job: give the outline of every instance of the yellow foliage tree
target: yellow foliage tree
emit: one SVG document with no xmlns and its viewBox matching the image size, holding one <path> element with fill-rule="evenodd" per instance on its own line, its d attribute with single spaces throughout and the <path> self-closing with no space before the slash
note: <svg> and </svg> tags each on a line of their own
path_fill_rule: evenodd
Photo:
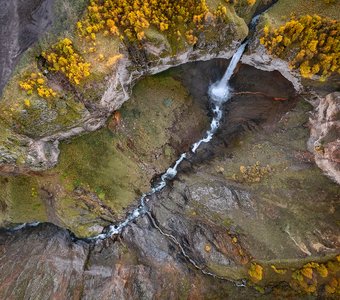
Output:
<svg viewBox="0 0 340 300">
<path fill-rule="evenodd" d="M 260 38 L 260 43 L 264 45 L 269 52 L 281 58 L 290 60 L 290 64 L 293 68 L 298 69 L 303 77 L 311 78 L 315 75 L 319 75 L 321 80 L 325 79 L 333 73 L 340 73 L 340 23 L 336 20 L 332 20 L 327 18 L 323 18 L 317 15 L 306 15 L 297 19 L 293 18 L 284 25 L 275 29 L 271 29 L 267 26 L 264 27 L 263 34 Z"/>
<path fill-rule="evenodd" d="M 202 24 L 205 16 L 208 11 L 206 0 L 180 0 L 176 1 L 166 0 L 125 0 L 121 1 L 115 0 L 91 0 L 88 7 L 86 17 L 81 21 L 77 23 L 77 29 L 80 35 L 94 40 L 94 34 L 101 31 L 106 35 L 111 34 L 115 36 L 120 36 L 122 40 L 126 36 L 130 41 L 143 40 L 145 37 L 145 30 L 152 26 L 154 26 L 163 32 L 168 32 L 177 36 L 178 23 L 185 23 L 184 29 L 192 29 Z M 196 40 L 190 34 L 188 40 L 191 43 Z"/>
<path fill-rule="evenodd" d="M 52 47 L 49 51 L 42 52 L 42 56 L 45 58 L 49 65 L 48 68 L 50 71 L 61 72 L 69 79 L 71 83 L 78 85 L 82 80 L 90 75 L 90 63 L 86 63 L 80 54 L 74 49 L 72 41 L 68 38 L 64 38 L 54 45 Z"/>
</svg>

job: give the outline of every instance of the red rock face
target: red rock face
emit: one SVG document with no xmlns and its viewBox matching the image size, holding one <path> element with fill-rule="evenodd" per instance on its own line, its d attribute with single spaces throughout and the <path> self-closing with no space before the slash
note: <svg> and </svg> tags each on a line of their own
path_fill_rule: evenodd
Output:
<svg viewBox="0 0 340 300">
<path fill-rule="evenodd" d="M 310 147 L 315 154 L 315 160 L 319 167 L 329 176 L 338 183 L 340 183 L 340 93 L 336 92 L 328 95 L 323 99 L 320 102 L 313 117 L 311 119 L 311 136 L 309 142 Z"/>
</svg>

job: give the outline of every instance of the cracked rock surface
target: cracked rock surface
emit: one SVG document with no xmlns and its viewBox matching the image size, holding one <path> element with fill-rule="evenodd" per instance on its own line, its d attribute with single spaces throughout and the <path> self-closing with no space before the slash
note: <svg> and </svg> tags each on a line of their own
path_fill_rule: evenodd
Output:
<svg viewBox="0 0 340 300">
<path fill-rule="evenodd" d="M 311 119 L 311 135 L 309 142 L 310 149 L 315 155 L 315 160 L 318 166 L 331 178 L 340 184 L 340 92 L 334 92 L 323 98 L 321 98 Z"/>
</svg>

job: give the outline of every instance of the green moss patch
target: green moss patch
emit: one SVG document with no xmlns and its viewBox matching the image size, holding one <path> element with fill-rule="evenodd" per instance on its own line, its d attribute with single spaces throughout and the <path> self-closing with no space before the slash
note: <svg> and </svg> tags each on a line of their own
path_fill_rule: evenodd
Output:
<svg viewBox="0 0 340 300">
<path fill-rule="evenodd" d="M 194 139 L 198 138 L 208 126 L 208 118 L 200 105 L 192 99 L 180 81 L 174 79 L 176 72 L 172 71 L 142 80 L 135 87 L 130 101 L 126 102 L 120 111 L 115 113 L 108 126 L 95 132 L 83 135 L 61 144 L 60 162 L 55 168 L 37 175 L 22 177 L 11 177 L 0 182 L 0 189 L 5 191 L 0 200 L 2 209 L 0 220 L 2 224 L 32 221 L 49 221 L 68 228 L 79 236 L 90 236 L 99 231 L 101 227 L 124 217 L 126 210 L 132 205 L 136 205 L 140 195 L 150 189 L 150 181 L 154 175 L 165 171 L 176 159 L 179 153 L 186 150 Z"/>
<path fill-rule="evenodd" d="M 2 223 L 19 223 L 37 221 L 46 221 L 47 219 L 46 209 L 44 204 L 40 197 L 38 180 L 34 177 L 22 176 L 16 177 L 0 177 L 0 201 L 5 209 L 0 214 L 0 219 Z"/>
</svg>

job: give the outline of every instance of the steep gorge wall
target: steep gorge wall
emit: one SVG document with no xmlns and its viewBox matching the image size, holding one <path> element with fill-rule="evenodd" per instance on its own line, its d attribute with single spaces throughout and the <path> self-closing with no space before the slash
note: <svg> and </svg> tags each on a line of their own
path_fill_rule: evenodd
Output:
<svg viewBox="0 0 340 300">
<path fill-rule="evenodd" d="M 40 0 L 18 1 L 20 0 L 11 1 L 1 0 L 0 3 L 1 10 L 0 15 L 1 24 L 0 31 L 0 41 L 1 45 L 0 52 L 0 94 L 6 83 L 10 77 L 12 72 L 20 57 L 31 45 L 35 43 L 42 34 L 48 29 L 52 22 L 53 14 L 52 3 L 53 5 L 53 0 Z"/>
</svg>

